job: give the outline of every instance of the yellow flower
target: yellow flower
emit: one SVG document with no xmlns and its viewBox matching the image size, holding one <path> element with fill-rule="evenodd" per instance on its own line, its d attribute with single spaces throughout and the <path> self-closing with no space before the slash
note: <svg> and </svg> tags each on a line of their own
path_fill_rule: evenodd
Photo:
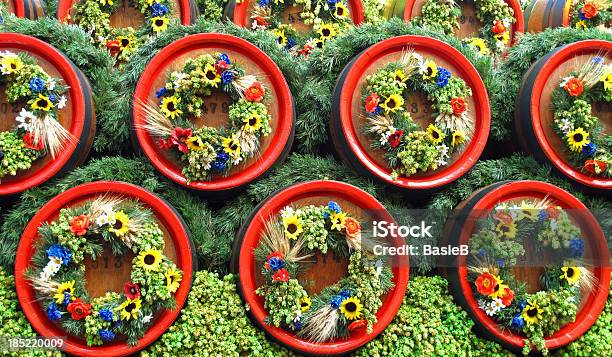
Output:
<svg viewBox="0 0 612 357">
<path fill-rule="evenodd" d="M 166 281 L 166 287 L 169 292 L 172 293 L 176 292 L 180 286 L 180 281 L 182 280 L 182 276 L 181 272 L 172 268 L 170 268 L 166 271 L 165 275 Z"/>
<path fill-rule="evenodd" d="M 244 126 L 243 124 L 243 128 L 246 132 L 253 133 L 260 129 L 262 126 L 262 121 L 260 116 L 256 113 L 251 113 L 251 115 L 243 120 Z"/>
<path fill-rule="evenodd" d="M 500 298 L 502 298 L 505 294 L 505 290 L 508 286 L 501 283 L 503 282 L 499 277 L 495 277 L 497 281 L 497 283 L 494 288 L 494 291 L 488 296 L 493 299 Z"/>
<path fill-rule="evenodd" d="M 496 229 L 498 237 L 513 238 L 516 236 L 517 229 L 516 227 L 516 223 L 512 222 L 507 224 L 501 222 L 497 224 Z"/>
<path fill-rule="evenodd" d="M 361 309 L 362 311 L 362 305 L 359 299 L 355 297 L 351 297 L 342 301 L 340 306 L 340 310 L 348 320 L 354 320 L 360 318 L 362 314 Z"/>
<path fill-rule="evenodd" d="M 612 71 L 610 71 L 606 73 L 600 78 L 601 83 L 602 81 L 603 83 L 605 92 L 606 91 L 612 91 Z"/>
<path fill-rule="evenodd" d="M 401 83 L 405 82 L 407 78 L 403 70 L 402 69 L 398 69 L 394 71 L 393 76 L 395 81 Z"/>
<path fill-rule="evenodd" d="M 567 141 L 570 147 L 570 150 L 576 152 L 580 152 L 584 146 L 590 142 L 588 138 L 589 134 L 582 128 L 578 128 L 569 132 L 567 136 Z"/>
<path fill-rule="evenodd" d="M 337 32 L 335 28 L 334 28 L 332 24 L 329 24 L 321 23 L 317 32 L 320 36 L 320 39 L 325 40 L 329 39 L 335 36 L 336 36 Z"/>
<path fill-rule="evenodd" d="M 432 143 L 437 144 L 443 141 L 445 137 L 445 134 L 438 128 L 435 125 L 431 124 L 427 127 L 427 131 L 429 138 L 429 139 Z"/>
<path fill-rule="evenodd" d="M 587 29 L 588 27 L 585 20 L 581 20 L 576 23 L 576 28 L 579 29 Z"/>
<path fill-rule="evenodd" d="M 285 235 L 288 239 L 292 239 L 294 240 L 298 238 L 298 237 L 303 231 L 301 218 L 295 215 L 292 215 L 287 217 L 283 217 L 283 222 Z"/>
<path fill-rule="evenodd" d="M 107 5 L 112 5 L 114 4 L 113 0 L 99 0 L 100 4 L 104 6 Z"/>
<path fill-rule="evenodd" d="M 501 41 L 504 45 L 507 45 L 509 43 L 510 37 L 509 31 L 506 31 L 501 34 L 498 34 L 494 35 L 494 37 L 497 41 Z"/>
<path fill-rule="evenodd" d="M 3 56 L 1 62 L 0 60 L 1 70 L 2 74 L 12 74 L 17 72 L 23 67 L 23 63 L 21 59 L 17 56 L 13 55 L 5 55 L 7 56 Z"/>
<path fill-rule="evenodd" d="M 216 88 L 221 81 L 221 77 L 217 72 L 213 64 L 209 63 L 208 63 L 204 69 L 204 71 L 203 82 L 208 85 Z"/>
<path fill-rule="evenodd" d="M 529 302 L 525 307 L 523 310 L 521 315 L 526 323 L 530 325 L 537 323 L 542 317 L 542 313 L 544 311 L 540 308 L 536 302 Z"/>
<path fill-rule="evenodd" d="M 392 112 L 401 108 L 403 107 L 404 101 L 403 97 L 397 94 L 392 94 L 386 99 L 384 103 L 379 106 L 384 109 L 386 113 Z"/>
<path fill-rule="evenodd" d="M 157 271 L 162 260 L 162 251 L 154 249 L 148 249 L 150 250 L 141 251 L 137 257 L 136 265 L 150 271 Z"/>
<path fill-rule="evenodd" d="M 124 49 L 131 45 L 131 43 L 132 43 L 130 38 L 125 36 L 117 36 L 116 39 L 119 43 L 121 48 Z"/>
<path fill-rule="evenodd" d="M 282 47 L 286 46 L 287 42 L 287 38 L 284 32 L 284 30 L 278 29 L 274 29 L 270 31 L 275 35 L 277 43 L 278 47 Z"/>
<path fill-rule="evenodd" d="M 53 298 L 55 299 L 56 303 L 61 304 L 65 298 L 65 294 L 69 294 L 70 301 L 75 299 L 74 294 L 74 286 L 75 280 L 70 280 L 72 281 L 67 281 L 62 283 L 59 285 Z"/>
<path fill-rule="evenodd" d="M 43 94 L 38 94 L 38 97 L 32 101 L 31 102 L 31 108 L 34 110 L 38 110 L 49 111 L 54 105 L 47 96 L 41 95 Z"/>
<path fill-rule="evenodd" d="M 484 41 L 480 38 L 472 38 L 467 42 L 468 44 L 469 45 L 474 47 L 478 50 L 481 55 L 485 55 L 489 53 L 489 50 Z"/>
<path fill-rule="evenodd" d="M 300 299 L 300 304 L 301 312 L 305 312 L 309 310 L 312 304 L 310 297 L 306 296 L 305 296 Z"/>
<path fill-rule="evenodd" d="M 349 12 L 346 6 L 346 5 L 341 2 L 337 2 L 335 6 L 335 13 L 334 13 L 336 17 L 341 19 L 346 18 Z"/>
<path fill-rule="evenodd" d="M 431 60 L 428 60 L 428 61 L 424 63 L 421 69 L 421 72 L 423 80 L 433 79 L 437 77 L 438 70 L 437 67 L 436 63 Z"/>
<path fill-rule="evenodd" d="M 581 270 L 577 267 L 562 267 L 561 269 L 564 273 L 559 277 L 564 279 L 571 285 L 575 285 L 579 282 L 581 275 Z"/>
<path fill-rule="evenodd" d="M 191 136 L 185 141 L 189 150 L 198 151 L 203 150 L 204 148 L 204 144 L 202 140 L 199 136 Z"/>
<path fill-rule="evenodd" d="M 119 212 L 114 212 L 110 220 L 113 223 L 109 225 L 108 231 L 112 233 L 119 237 L 125 236 L 129 231 L 129 216 L 123 211 L 117 211 Z"/>
<path fill-rule="evenodd" d="M 336 229 L 336 230 L 340 231 L 346 227 L 345 225 L 346 221 L 346 213 L 342 212 L 338 213 L 333 213 L 330 217 L 331 222 L 332 224 L 331 228 L 332 230 Z"/>
<path fill-rule="evenodd" d="M 168 18 L 164 16 L 161 17 L 157 16 L 158 17 L 154 17 L 151 19 L 151 23 L 153 31 L 157 33 L 166 31 L 168 27 Z"/>
<path fill-rule="evenodd" d="M 179 106 L 181 99 L 174 96 L 164 97 L 161 104 L 160 110 L 167 118 L 174 119 L 179 116 L 183 113 L 179 108 Z"/>
<path fill-rule="evenodd" d="M 462 130 L 457 130 L 452 133 L 452 137 L 451 144 L 453 147 L 457 146 L 461 144 L 465 141 L 465 136 Z"/>
<path fill-rule="evenodd" d="M 142 302 L 140 298 L 137 298 L 132 300 L 127 299 L 119 306 L 115 310 L 120 312 L 121 320 L 125 320 L 136 319 L 141 308 Z"/>
<path fill-rule="evenodd" d="M 538 209 L 532 204 L 526 203 L 528 202 L 523 202 L 520 207 L 520 211 L 519 213 L 518 220 L 521 220 L 525 218 L 530 220 L 533 222 L 537 220 L 538 218 L 539 209 Z"/>
<path fill-rule="evenodd" d="M 228 153 L 228 154 L 234 158 L 236 158 L 240 157 L 241 151 L 240 143 L 239 142 L 237 138 L 238 137 L 231 136 L 233 137 L 224 138 L 222 144 L 224 152 Z"/>
</svg>

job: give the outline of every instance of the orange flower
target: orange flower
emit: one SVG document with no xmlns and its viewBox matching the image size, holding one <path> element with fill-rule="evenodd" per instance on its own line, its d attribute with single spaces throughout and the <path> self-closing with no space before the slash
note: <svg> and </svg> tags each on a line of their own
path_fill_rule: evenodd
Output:
<svg viewBox="0 0 612 357">
<path fill-rule="evenodd" d="M 584 89 L 583 84 L 581 79 L 574 77 L 572 77 L 572 78 L 568 80 L 564 86 L 564 89 L 568 92 L 570 96 L 575 97 L 580 96 L 583 92 Z"/>
<path fill-rule="evenodd" d="M 346 236 L 353 239 L 359 237 L 361 232 L 361 227 L 359 221 L 351 217 L 347 217 L 345 220 L 346 232 Z"/>
<path fill-rule="evenodd" d="M 504 292 L 504 294 L 501 300 L 504 306 L 507 307 L 511 305 L 515 296 L 514 292 L 508 287 L 505 287 Z"/>
<path fill-rule="evenodd" d="M 467 110 L 467 105 L 465 101 L 461 98 L 452 98 L 450 102 L 451 108 L 452 106 L 453 113 L 456 117 L 460 115 Z"/>
<path fill-rule="evenodd" d="M 43 149 L 44 148 L 44 144 L 41 138 L 39 138 L 37 142 L 35 142 L 34 137 L 34 136 L 31 132 L 27 132 L 23 137 L 23 141 L 25 145 L 25 147 L 34 150 L 39 151 Z"/>
<path fill-rule="evenodd" d="M 585 4 L 581 10 L 581 11 L 583 15 L 586 19 L 590 19 L 596 16 L 597 16 L 598 12 L 597 7 L 591 3 L 585 3 Z"/>
<path fill-rule="evenodd" d="M 69 222 L 70 226 L 70 231 L 74 234 L 78 236 L 82 236 L 86 234 L 90 224 L 90 221 L 89 216 L 85 215 L 80 215 L 78 216 L 72 217 Z"/>
<path fill-rule="evenodd" d="M 251 86 L 244 91 L 244 94 L 247 100 L 253 102 L 261 102 L 265 94 L 265 91 L 262 85 L 258 82 L 254 82 Z"/>
<path fill-rule="evenodd" d="M 497 278 L 493 275 L 489 273 L 482 274 L 476 279 L 475 284 L 479 293 L 487 296 L 495 292 L 495 288 L 498 283 Z"/>
<path fill-rule="evenodd" d="M 347 330 L 348 328 L 349 332 L 354 332 L 356 331 L 364 328 L 367 327 L 367 321 L 365 320 L 357 320 L 348 325 Z"/>
<path fill-rule="evenodd" d="M 84 318 L 91 314 L 92 305 L 86 303 L 79 298 L 78 298 L 67 305 L 67 310 L 71 315 L 72 320 L 79 320 Z"/>
<path fill-rule="evenodd" d="M 365 103 L 365 108 L 368 113 L 371 113 L 375 111 L 380 101 L 380 97 L 375 93 L 372 93 L 366 98 Z"/>
<path fill-rule="evenodd" d="M 506 28 L 501 20 L 496 20 L 492 29 L 492 31 L 496 34 L 503 34 L 506 30 Z"/>
</svg>

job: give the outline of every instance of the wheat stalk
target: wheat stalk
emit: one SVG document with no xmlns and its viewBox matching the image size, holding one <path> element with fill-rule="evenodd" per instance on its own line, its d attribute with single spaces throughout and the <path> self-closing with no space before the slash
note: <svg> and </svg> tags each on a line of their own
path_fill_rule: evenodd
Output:
<svg viewBox="0 0 612 357">
<path fill-rule="evenodd" d="M 30 131 L 34 138 L 34 142 L 38 143 L 42 142 L 47 152 L 48 152 L 54 160 L 57 153 L 63 149 L 67 143 L 75 144 L 78 140 L 53 117 L 46 115 L 42 118 L 38 118 L 32 121 Z"/>
<path fill-rule="evenodd" d="M 145 112 L 146 116 L 146 124 L 138 124 L 134 126 L 138 129 L 143 129 L 148 131 L 154 136 L 165 137 L 171 135 L 174 126 L 169 118 L 166 118 L 160 111 L 157 105 L 151 101 L 147 103 L 138 98 L 135 101 L 136 108 Z"/>
<path fill-rule="evenodd" d="M 306 322 L 304 328 L 300 330 L 299 335 L 305 337 L 312 342 L 319 343 L 332 340 L 338 336 L 338 310 L 333 308 L 328 304 L 316 311 Z"/>
</svg>

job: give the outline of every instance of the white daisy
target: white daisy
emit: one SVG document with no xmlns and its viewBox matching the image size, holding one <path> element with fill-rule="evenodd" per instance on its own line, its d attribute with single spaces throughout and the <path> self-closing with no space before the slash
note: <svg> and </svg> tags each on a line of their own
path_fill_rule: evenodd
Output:
<svg viewBox="0 0 612 357">
<path fill-rule="evenodd" d="M 438 150 L 440 159 L 441 158 L 445 158 L 449 157 L 449 149 L 447 145 L 443 144 L 436 147 L 437 151 Z"/>
<path fill-rule="evenodd" d="M 481 299 L 482 300 L 478 300 L 478 305 L 480 309 L 485 310 L 487 304 L 486 301 Z"/>
<path fill-rule="evenodd" d="M 96 222 L 97 226 L 101 227 L 108 224 L 114 224 L 114 212 L 111 210 L 105 210 L 96 220 Z"/>
<path fill-rule="evenodd" d="M 566 135 L 571 131 L 573 130 L 573 124 L 570 120 L 566 118 L 563 118 L 559 120 L 557 124 L 560 131 L 564 133 Z"/>
<path fill-rule="evenodd" d="M 495 312 L 499 311 L 505 307 L 505 306 L 500 298 L 496 298 L 491 302 L 491 306 L 497 311 Z"/>
<path fill-rule="evenodd" d="M 497 312 L 497 310 L 490 304 L 486 306 L 484 310 L 488 316 L 494 316 Z"/>
<path fill-rule="evenodd" d="M 180 88 L 181 86 L 181 81 L 189 76 L 188 75 L 188 74 L 181 72 L 176 72 L 175 77 L 174 75 L 174 80 L 172 81 L 174 90 L 176 90 Z"/>
<path fill-rule="evenodd" d="M 149 323 L 152 319 L 152 314 L 150 314 L 143 316 L 141 319 L 142 323 L 145 324 Z"/>
<path fill-rule="evenodd" d="M 16 118 L 16 120 L 18 123 L 18 128 L 23 129 L 26 131 L 30 131 L 31 128 L 34 120 L 37 120 L 37 118 L 33 113 L 29 111 L 24 108 L 22 108 L 19 114 Z"/>
<path fill-rule="evenodd" d="M 57 108 L 60 109 L 64 108 L 66 106 L 67 100 L 66 96 L 62 95 L 57 105 Z"/>
<path fill-rule="evenodd" d="M 47 82 L 47 86 L 48 90 L 54 90 L 54 89 L 56 85 L 56 80 L 53 78 L 49 78 Z"/>
<path fill-rule="evenodd" d="M 294 215 L 295 214 L 295 210 L 291 207 L 290 206 L 286 206 L 285 208 L 281 210 L 281 216 L 282 218 L 286 218 Z"/>
</svg>

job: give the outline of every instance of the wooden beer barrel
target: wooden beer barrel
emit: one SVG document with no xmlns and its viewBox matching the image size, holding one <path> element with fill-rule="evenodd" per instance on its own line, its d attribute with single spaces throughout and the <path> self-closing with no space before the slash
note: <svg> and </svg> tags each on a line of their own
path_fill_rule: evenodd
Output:
<svg viewBox="0 0 612 357">
<path fill-rule="evenodd" d="M 562 0 L 538 0 L 530 3 L 528 7 L 525 10 L 525 27 L 527 32 L 536 33 L 541 32 L 548 28 L 564 27 L 568 27 L 570 23 L 572 5 L 572 1 Z"/>
<path fill-rule="evenodd" d="M 427 37 L 407 35 L 392 38 L 379 42 L 360 53 L 345 67 L 338 80 L 334 89 L 332 118 L 330 122 L 330 131 L 335 150 L 343 160 L 361 174 L 396 188 L 416 190 L 431 190 L 443 187 L 453 182 L 462 176 L 475 164 L 482 152 L 488 137 L 490 125 L 490 110 L 487 92 L 479 75 L 474 67 L 461 53 L 451 46 L 441 41 Z M 366 117 L 362 100 L 362 89 L 365 85 L 366 77 L 391 62 L 398 61 L 406 50 L 412 50 L 425 57 L 433 59 L 438 65 L 446 68 L 454 75 L 464 80 L 471 89 L 472 95 L 466 99 L 468 111 L 473 115 L 474 129 L 471 141 L 461 150 L 457 151 L 449 158 L 448 165 L 424 172 L 419 172 L 407 177 L 401 176 L 394 178 L 385 157 L 385 151 L 371 147 L 371 139 L 365 134 Z M 412 118 L 424 129 L 433 122 L 431 106 L 423 94 L 417 92 L 404 102 L 404 107 L 409 109 Z"/>
<path fill-rule="evenodd" d="M 25 18 L 33 20 L 47 16 L 46 15 L 46 2 L 39 0 L 6 0 L 4 6 L 8 13 L 11 13 L 20 18 Z"/>
<path fill-rule="evenodd" d="M 16 53 L 25 53 L 34 58 L 39 66 L 52 77 L 60 79 L 68 88 L 66 93 L 67 101 L 66 106 L 58 111 L 58 121 L 68 131 L 75 140 L 67 142 L 62 150 L 56 154 L 54 159 L 48 154 L 34 161 L 29 169 L 17 171 L 16 176 L 6 175 L 0 182 L 0 196 L 13 195 L 42 184 L 54 177 L 64 174 L 84 162 L 88 155 L 92 145 L 96 127 L 93 101 L 90 85 L 86 77 L 66 55 L 50 45 L 33 37 L 12 33 L 0 33 L 0 50 Z M 16 119 L 24 103 L 9 103 L 5 94 L 6 84 L 0 91 L 0 132 L 11 130 L 17 126 Z"/>
<path fill-rule="evenodd" d="M 176 210 L 165 201 L 152 193 L 132 184 L 114 181 L 99 181 L 78 186 L 64 192 L 55 197 L 39 210 L 26 227 L 21 239 L 15 264 L 17 295 L 23 311 L 33 327 L 43 337 L 67 336 L 61 349 L 66 353 L 82 356 L 124 356 L 133 354 L 151 344 L 165 332 L 179 315 L 186 301 L 197 266 L 194 246 L 187 226 Z M 26 275 L 26 269 L 31 266 L 33 257 L 36 253 L 37 241 L 41 238 L 39 232 L 40 225 L 57 219 L 62 209 L 76 207 L 99 198 L 117 198 L 134 200 L 153 212 L 154 219 L 162 231 L 165 244 L 163 254 L 171 260 L 182 272 L 182 281 L 175 294 L 176 308 L 171 310 L 164 309 L 154 316 L 150 327 L 138 341 L 137 346 L 129 346 L 124 338 L 118 338 L 111 342 L 107 342 L 100 346 L 88 346 L 84 339 L 67 333 L 58 323 L 50 320 L 45 310 L 37 300 L 37 296 L 31 282 Z M 84 261 L 88 292 L 91 297 L 102 297 L 107 292 L 123 293 L 125 281 L 130 281 L 130 277 L 133 254 L 129 252 L 119 256 L 113 254 L 109 245 L 104 247 L 102 254 L 95 261 L 88 258 Z"/>
<path fill-rule="evenodd" d="M 594 282 L 590 285 L 590 289 L 582 288 L 579 293 L 581 301 L 578 305 L 575 321 L 566 324 L 550 336 L 544 336 L 546 348 L 553 349 L 566 345 L 582 336 L 594 324 L 605 305 L 609 294 L 610 280 L 609 249 L 603 232 L 596 219 L 584 204 L 571 194 L 555 186 L 537 181 L 508 181 L 490 185 L 479 190 L 457 206 L 446 223 L 444 231 L 443 244 L 460 245 L 470 245 L 481 219 L 491 214 L 496 207 L 520 204 L 525 201 L 533 200 L 546 202 L 548 207 L 555 206 L 567 213 L 572 224 L 579 228 L 583 241 L 583 260 L 586 268 L 592 273 Z M 475 295 L 477 288 L 470 280 L 471 272 L 468 261 L 469 257 L 478 255 L 482 260 L 495 258 L 482 258 L 481 253 L 470 250 L 470 254 L 447 257 L 441 260 L 442 271 L 448 278 L 453 296 L 475 322 L 476 331 L 483 336 L 494 341 L 515 352 L 519 352 L 525 344 L 525 336 L 498 323 L 481 308 Z M 542 289 L 541 277 L 546 266 L 557 259 L 559 253 L 536 252 L 535 239 L 524 243 L 525 254 L 511 270 L 517 280 L 526 284 L 527 293 L 534 293 Z"/>
<path fill-rule="evenodd" d="M 179 165 L 181 161 L 168 150 L 163 150 L 154 136 L 142 126 L 147 122 L 147 114 L 142 105 L 134 105 L 133 116 L 137 144 L 152 163 L 163 175 L 184 186 L 210 193 L 221 193 L 238 189 L 260 178 L 276 164 L 285 159 L 292 145 L 294 133 L 294 102 L 288 85 L 278 66 L 262 51 L 250 42 L 234 36 L 216 33 L 190 35 L 182 38 L 163 48 L 147 65 L 137 85 L 134 97 L 135 103 L 147 103 L 157 102 L 156 93 L 166 82 L 171 71 L 180 70 L 188 59 L 198 58 L 203 55 L 218 53 L 228 54 L 231 62 L 239 63 L 245 70 L 245 74 L 256 76 L 265 89 L 266 96 L 263 102 L 270 117 L 271 132 L 260 140 L 258 154 L 235 165 L 225 174 L 214 173 L 210 179 L 188 182 Z M 187 118 L 198 127 L 220 127 L 228 125 L 229 114 L 227 109 L 235 102 L 223 90 L 216 90 L 204 99 L 202 116 Z"/>
<path fill-rule="evenodd" d="M 601 56 L 608 64 L 611 60 L 612 42 L 600 40 L 585 40 L 558 47 L 539 60 L 524 74 L 515 114 L 515 126 L 521 146 L 541 163 L 547 163 L 554 167 L 558 172 L 579 185 L 595 190 L 608 190 L 612 188 L 612 181 L 603 176 L 593 175 L 581 167 L 576 167 L 569 162 L 569 151 L 560 137 L 553 128 L 555 117 L 551 104 L 553 97 L 553 91 L 558 88 L 563 79 L 586 64 L 596 56 Z M 611 111 L 610 103 L 599 102 L 592 105 L 592 114 L 600 120 L 604 127 L 604 134 L 612 133 Z"/>
<path fill-rule="evenodd" d="M 280 214 L 289 205 L 297 210 L 311 205 L 326 206 L 332 201 L 340 206 L 343 213 L 358 220 L 364 229 L 375 221 L 396 222 L 383 205 L 370 195 L 360 189 L 345 183 L 334 181 L 310 181 L 293 185 L 279 190 L 273 195 L 260 203 L 251 213 L 237 233 L 234 245 L 231 266 L 231 270 L 239 276 L 239 293 L 248 307 L 247 311 L 252 321 L 270 337 L 287 347 L 299 353 L 309 355 L 330 355 L 345 354 L 365 344 L 382 332 L 393 319 L 401 304 L 406 290 L 409 277 L 409 265 L 407 255 L 384 256 L 391 269 L 393 288 L 381 297 L 382 304 L 376 313 L 377 320 L 371 333 L 367 333 L 365 328 L 350 330 L 348 336 L 322 342 L 315 342 L 284 328 L 269 324 L 264 320 L 270 315 L 264 305 L 264 298 L 255 291 L 266 281 L 261 273 L 262 269 L 253 251 L 259 244 L 269 223 L 268 219 Z M 347 275 L 348 257 L 339 258 L 331 248 L 325 255 L 318 251 L 309 259 L 306 267 L 298 273 L 297 278 L 313 298 L 325 288 L 341 281 Z M 389 236 L 384 239 L 386 245 L 398 247 L 406 243 L 398 236 Z M 366 242 L 367 238 L 362 238 L 360 242 Z"/>
</svg>

